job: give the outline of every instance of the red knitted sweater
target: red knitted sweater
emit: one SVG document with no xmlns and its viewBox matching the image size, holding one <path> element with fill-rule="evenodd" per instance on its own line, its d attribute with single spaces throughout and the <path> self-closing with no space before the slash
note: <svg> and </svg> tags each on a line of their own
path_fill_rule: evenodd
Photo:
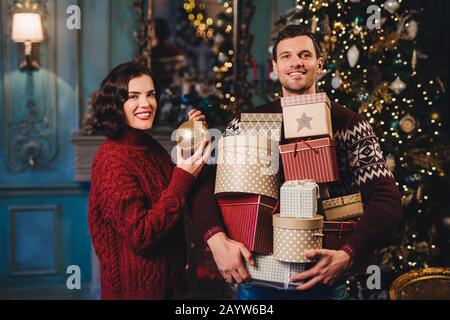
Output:
<svg viewBox="0 0 450 320">
<path fill-rule="evenodd" d="M 169 156 L 162 146 L 144 132 L 127 127 L 121 138 L 115 140 L 109 139 L 101 145 L 93 161 L 90 199 L 89 200 L 89 226 L 95 251 L 100 261 L 102 299 L 162 299 L 171 290 L 175 295 L 185 289 L 184 270 L 186 249 L 183 219 L 188 191 L 196 180 L 193 175 L 173 165 Z"/>
</svg>

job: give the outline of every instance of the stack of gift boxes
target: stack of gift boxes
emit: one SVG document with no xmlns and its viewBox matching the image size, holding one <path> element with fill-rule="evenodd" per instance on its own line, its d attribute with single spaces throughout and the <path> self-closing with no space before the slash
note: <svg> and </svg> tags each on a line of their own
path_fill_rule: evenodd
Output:
<svg viewBox="0 0 450 320">
<path fill-rule="evenodd" d="M 240 135 L 224 137 L 219 141 L 217 174 L 215 192 L 229 236 L 235 240 L 244 243 L 254 254 L 255 266 L 247 265 L 248 270 L 255 283 L 287 289 L 299 284 L 288 281 L 293 274 L 302 271 L 315 263 L 304 256 L 305 250 L 322 248 L 339 249 L 356 225 L 353 221 L 342 221 L 359 217 L 363 211 L 360 194 L 356 194 L 333 199 L 326 196 L 326 183 L 339 180 L 339 175 L 331 122 L 331 104 L 325 93 L 281 98 L 282 114 L 271 113 L 241 114 Z M 278 169 L 278 151 L 274 149 L 279 147 L 285 180 L 280 189 Z M 279 145 L 283 131 L 287 144 Z M 318 213 L 319 206 L 324 211 Z M 318 205 L 319 197 L 323 201 Z"/>
</svg>

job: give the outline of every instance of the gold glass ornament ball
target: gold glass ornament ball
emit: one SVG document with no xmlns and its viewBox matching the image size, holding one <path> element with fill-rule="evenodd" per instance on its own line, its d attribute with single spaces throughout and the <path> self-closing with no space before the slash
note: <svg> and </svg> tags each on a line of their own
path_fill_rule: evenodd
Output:
<svg viewBox="0 0 450 320">
<path fill-rule="evenodd" d="M 194 153 L 202 141 L 210 139 L 207 127 L 205 122 L 199 121 L 190 120 L 181 124 L 177 130 L 176 135 L 176 143 L 182 150 L 186 151 L 190 150 L 191 154 Z"/>
<path fill-rule="evenodd" d="M 399 124 L 402 131 L 408 134 L 412 133 L 416 128 L 417 124 L 417 123 L 414 117 L 413 117 L 409 114 L 407 114 L 401 119 Z"/>
</svg>

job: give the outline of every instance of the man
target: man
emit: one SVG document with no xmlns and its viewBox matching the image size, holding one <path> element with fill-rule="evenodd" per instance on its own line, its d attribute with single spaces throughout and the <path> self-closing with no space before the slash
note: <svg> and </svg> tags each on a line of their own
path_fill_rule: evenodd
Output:
<svg viewBox="0 0 450 320">
<path fill-rule="evenodd" d="M 305 255 L 310 258 L 315 258 L 319 261 L 311 268 L 292 277 L 291 281 L 304 281 L 304 284 L 297 287 L 297 291 L 282 291 L 274 289 L 240 285 L 238 292 L 238 299 L 248 299 L 311 298 L 315 299 L 326 298 L 345 298 L 345 285 L 339 280 L 355 261 L 366 257 L 377 245 L 394 231 L 402 216 L 402 208 L 401 197 L 392 174 L 386 166 L 377 138 L 368 122 L 358 114 L 336 103 L 332 103 L 331 115 L 341 180 L 327 184 L 332 197 L 338 197 L 360 191 L 365 207 L 365 213 L 358 223 L 354 233 L 340 250 L 310 250 Z M 273 46 L 273 69 L 281 84 L 283 97 L 316 93 L 316 78 L 323 70 L 323 58 L 312 33 L 304 27 L 297 25 L 288 25 L 279 34 Z M 230 281 L 230 275 L 239 283 L 247 278 L 242 266 L 234 260 L 238 254 L 235 247 L 232 262 L 224 263 L 231 255 L 223 245 L 218 245 L 220 237 L 229 241 L 223 232 L 217 232 L 209 240 L 213 246 L 210 246 L 219 269 L 223 265 L 227 266 L 226 272 L 222 271 L 226 280 Z M 280 99 L 256 108 L 255 113 L 282 113 Z M 225 134 L 239 134 L 239 119 L 235 118 L 227 128 Z M 238 245 L 245 258 L 249 260 L 248 251 Z M 211 229 L 212 233 L 221 228 Z M 214 245 L 222 248 L 217 249 Z"/>
</svg>

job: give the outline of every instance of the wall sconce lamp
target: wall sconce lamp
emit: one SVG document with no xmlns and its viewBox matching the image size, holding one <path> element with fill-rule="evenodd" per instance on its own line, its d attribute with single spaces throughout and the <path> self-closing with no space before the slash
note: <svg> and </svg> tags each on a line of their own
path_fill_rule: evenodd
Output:
<svg viewBox="0 0 450 320">
<path fill-rule="evenodd" d="M 31 72 L 40 68 L 39 61 L 34 59 L 38 59 L 38 52 L 34 52 L 36 57 L 33 57 L 32 43 L 38 43 L 44 41 L 44 33 L 40 14 L 36 12 L 17 11 L 12 13 L 12 34 L 11 38 L 13 42 L 24 43 L 25 60 L 21 62 L 20 67 L 21 70 Z"/>
</svg>

